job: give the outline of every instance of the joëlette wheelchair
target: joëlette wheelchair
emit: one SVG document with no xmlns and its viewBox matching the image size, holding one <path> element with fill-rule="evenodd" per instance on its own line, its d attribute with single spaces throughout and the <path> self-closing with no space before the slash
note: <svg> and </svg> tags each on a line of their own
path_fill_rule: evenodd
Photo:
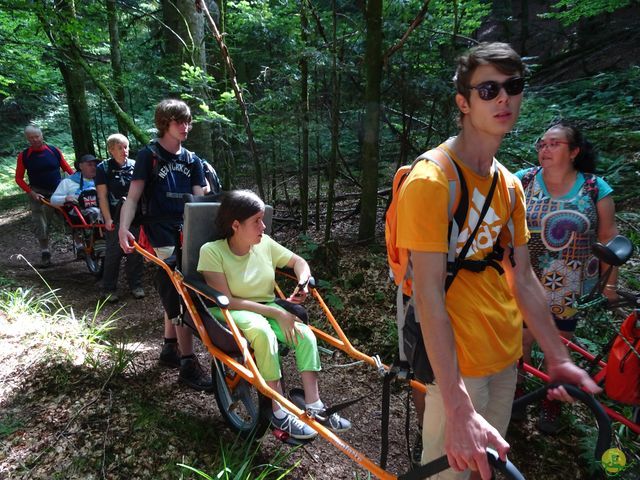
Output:
<svg viewBox="0 0 640 480">
<path fill-rule="evenodd" d="M 634 252 L 634 247 L 632 241 L 620 234 L 605 244 L 599 242 L 595 243 L 592 250 L 596 258 L 600 261 L 610 265 L 590 291 L 578 300 L 577 309 L 585 321 L 600 308 L 605 308 L 609 310 L 622 309 L 634 309 L 628 316 L 635 318 L 638 326 L 635 328 L 640 328 L 640 298 L 637 293 L 622 289 L 617 289 L 618 299 L 609 301 L 603 294 L 605 287 L 608 283 L 613 268 L 622 266 L 631 258 Z M 601 387 L 606 386 L 607 374 L 607 364 L 606 359 L 617 337 L 623 335 L 618 330 L 601 350 L 595 353 L 589 351 L 576 340 L 572 341 L 560 336 L 561 341 L 565 344 L 570 351 L 576 353 L 576 363 L 581 364 Z M 624 416 L 619 402 L 603 399 L 599 404 L 612 421 L 618 421 L 636 435 L 640 435 L 640 406 L 636 405 L 631 418 Z M 546 382 L 550 381 L 549 376 L 543 372 L 540 365 L 531 365 L 524 363 L 522 368 L 524 372 L 528 373 Z M 522 403 L 526 404 L 530 402 L 525 398 Z"/>
<path fill-rule="evenodd" d="M 259 373 L 247 342 L 229 314 L 227 297 L 208 286 L 196 269 L 201 245 L 215 239 L 215 219 L 219 205 L 203 198 L 187 197 L 191 199 L 185 204 L 182 254 L 175 269 L 135 243 L 136 250 L 146 258 L 164 270 L 183 301 L 183 323 L 194 330 L 212 356 L 212 374 L 215 396 L 220 412 L 232 429 L 247 438 L 258 438 L 269 428 L 271 412 L 271 399 L 275 399 L 303 422 L 315 430 L 326 440 L 377 478 L 388 480 L 394 479 L 411 480 L 426 478 L 449 467 L 446 455 L 426 465 L 399 475 L 385 470 L 383 460 L 379 465 L 306 413 L 294 396 L 287 398 L 270 388 Z M 317 338 L 332 347 L 341 350 L 355 360 L 360 360 L 376 369 L 382 376 L 391 370 L 376 356 L 370 356 L 359 351 L 351 344 L 314 285 L 310 282 L 310 295 L 319 305 L 335 333 L 331 334 L 310 325 Z M 494 469 L 503 472 L 506 478 L 519 479 L 524 478 L 510 462 L 502 462 L 495 451 L 488 450 L 487 455 Z M 226 321 L 224 325 L 213 318 L 206 306 L 219 306 Z M 410 378 L 404 378 L 406 382 L 413 388 L 426 393 L 426 385 Z M 264 220 L 269 234 L 274 209 L 267 205 Z M 328 415 L 354 402 L 348 402 L 328 409 Z M 282 435 L 275 434 L 278 439 L 294 444 L 299 442 Z M 574 388 L 572 394 L 588 397 L 584 392 Z M 277 288 L 278 295 L 283 296 L 281 291 Z"/>
<path fill-rule="evenodd" d="M 85 218 L 79 205 L 75 203 L 67 203 L 62 207 L 54 206 L 47 200 L 43 198 L 42 203 L 54 209 L 63 219 L 67 228 L 71 231 L 73 254 L 78 255 L 78 248 L 74 240 L 78 240 L 81 244 L 84 252 L 84 259 L 89 271 L 98 278 L 102 277 L 104 270 L 104 263 L 106 251 L 105 233 L 105 226 L 103 223 L 93 222 Z"/>
</svg>

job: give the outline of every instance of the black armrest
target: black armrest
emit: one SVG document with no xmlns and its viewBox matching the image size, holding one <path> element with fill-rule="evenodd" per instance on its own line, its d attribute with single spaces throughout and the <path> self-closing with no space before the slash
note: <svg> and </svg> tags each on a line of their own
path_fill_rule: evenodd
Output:
<svg viewBox="0 0 640 480">
<path fill-rule="evenodd" d="M 634 248 L 633 244 L 630 239 L 621 235 L 617 235 L 606 244 L 598 242 L 593 245 L 592 250 L 595 256 L 600 260 L 612 266 L 621 266 L 632 256 Z"/>
<path fill-rule="evenodd" d="M 216 302 L 217 305 L 221 308 L 228 308 L 229 304 L 229 300 L 227 296 L 211 287 L 204 281 L 200 278 L 193 276 L 185 277 L 183 282 L 186 287 L 199 292 L 208 298 Z"/>
</svg>

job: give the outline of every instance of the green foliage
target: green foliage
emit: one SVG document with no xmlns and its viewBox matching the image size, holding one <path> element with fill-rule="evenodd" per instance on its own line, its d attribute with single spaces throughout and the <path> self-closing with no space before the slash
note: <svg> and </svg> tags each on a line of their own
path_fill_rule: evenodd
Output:
<svg viewBox="0 0 640 480">
<path fill-rule="evenodd" d="M 244 442 L 241 438 L 237 438 L 231 445 L 220 440 L 220 448 L 222 465 L 213 476 L 206 473 L 202 470 L 182 463 L 176 465 L 194 473 L 198 476 L 207 480 L 219 479 L 224 480 L 254 480 L 281 479 L 286 478 L 297 466 L 300 462 L 288 467 L 284 465 L 295 449 L 289 449 L 279 448 L 270 461 L 262 464 L 258 458 L 262 442 Z"/>
<path fill-rule="evenodd" d="M 628 6 L 632 3 L 632 0 L 592 0 L 588 1 L 560 0 L 550 7 L 556 11 L 539 14 L 543 18 L 554 18 L 559 20 L 563 25 L 567 26 L 577 22 L 582 19 L 591 18 L 606 13 L 610 13 Z"/>
<path fill-rule="evenodd" d="M 537 164 L 537 156 L 533 147 L 534 142 L 554 120 L 565 119 L 577 125 L 595 146 L 599 154 L 598 174 L 602 175 L 613 188 L 616 203 L 637 197 L 637 186 L 640 179 L 640 158 L 629 156 L 629 152 L 640 151 L 640 135 L 637 130 L 637 107 L 632 99 L 640 97 L 640 67 L 635 66 L 623 72 L 602 73 L 589 78 L 544 86 L 530 87 L 525 94 L 520 117 L 514 131 L 504 139 L 500 152 L 500 160 L 514 170 Z"/>
<path fill-rule="evenodd" d="M 10 435 L 14 432 L 18 430 L 23 426 L 23 422 L 16 418 L 10 415 L 4 417 L 0 417 L 0 439 L 1 439 Z"/>
<path fill-rule="evenodd" d="M 342 298 L 335 293 L 331 282 L 326 280 L 317 280 L 317 287 L 322 290 L 322 294 L 327 304 L 331 309 L 336 311 L 340 311 L 344 309 L 344 304 Z"/>
</svg>

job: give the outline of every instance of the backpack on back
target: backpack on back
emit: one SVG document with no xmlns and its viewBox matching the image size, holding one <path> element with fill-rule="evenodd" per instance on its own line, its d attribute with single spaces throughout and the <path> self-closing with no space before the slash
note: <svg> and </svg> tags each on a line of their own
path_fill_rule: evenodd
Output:
<svg viewBox="0 0 640 480">
<path fill-rule="evenodd" d="M 411 165 L 400 167 L 394 176 L 391 202 L 385 216 L 385 237 L 390 277 L 397 286 L 396 307 L 399 349 L 398 356 L 401 363 L 410 365 L 417 378 L 424 382 L 433 382 L 433 374 L 427 356 L 420 328 L 412 309 L 412 274 L 409 250 L 397 247 L 397 216 L 399 192 L 407 177 L 418 162 L 423 160 L 435 162 L 446 176 L 449 186 L 448 214 L 449 222 L 448 237 L 449 247 L 447 255 L 447 281 L 445 289 L 449 287 L 459 269 L 464 268 L 479 272 L 490 266 L 495 268 L 502 273 L 502 269 L 499 263 L 503 256 L 497 243 L 495 249 L 486 259 L 478 261 L 458 260 L 456 253 L 458 236 L 465 223 L 469 206 L 469 193 L 462 171 L 453 158 L 452 153 L 444 143 L 440 146 L 421 155 Z M 496 161 L 497 170 L 494 175 L 499 175 L 500 187 L 508 192 L 511 213 L 515 207 L 515 187 L 506 184 L 507 170 Z M 513 235 L 513 224 L 510 217 L 507 226 Z M 472 237 L 467 240 L 469 245 L 473 241 Z"/>
<path fill-rule="evenodd" d="M 421 155 L 410 165 L 403 166 L 398 169 L 393 180 L 391 201 L 385 216 L 385 238 L 390 277 L 398 287 L 404 285 L 404 295 L 411 296 L 411 275 L 407 275 L 409 268 L 409 252 L 397 246 L 397 213 L 399 192 L 406 179 L 415 166 L 421 161 L 431 161 L 437 164 L 447 178 L 449 185 L 449 196 L 448 213 L 450 222 L 450 236 L 457 239 L 457 235 L 466 218 L 468 207 L 468 194 L 465 180 L 459 167 L 452 158 L 446 146 L 442 145 Z M 453 229 L 455 235 L 451 235 L 451 229 Z"/>
</svg>

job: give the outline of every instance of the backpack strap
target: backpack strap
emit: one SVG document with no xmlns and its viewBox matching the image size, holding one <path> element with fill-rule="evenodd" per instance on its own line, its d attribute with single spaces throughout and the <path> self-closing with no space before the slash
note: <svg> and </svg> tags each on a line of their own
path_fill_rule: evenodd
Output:
<svg viewBox="0 0 640 480">
<path fill-rule="evenodd" d="M 448 235 L 449 245 L 447 257 L 447 263 L 452 264 L 456 258 L 456 253 L 457 239 L 466 219 L 469 206 L 469 201 L 468 188 L 461 168 L 453 158 L 453 153 L 447 145 L 444 143 L 427 153 L 435 153 L 435 155 L 429 155 L 429 160 L 434 162 L 443 172 L 447 178 L 449 186 L 448 214 L 449 224 Z"/>
<path fill-rule="evenodd" d="M 460 269 L 462 268 L 467 254 L 488 211 L 498 182 L 498 178 L 502 176 L 499 168 L 496 168 L 494 172 L 490 189 L 487 195 L 482 209 L 479 215 L 478 220 L 473 231 L 470 235 L 453 264 L 448 263 L 447 268 L 447 277 L 445 283 L 445 291 L 448 290 Z"/>
<path fill-rule="evenodd" d="M 589 195 L 594 205 L 596 205 L 598 201 L 599 191 L 598 183 L 597 182 L 597 178 L 595 174 L 583 172 L 583 176 L 585 180 L 585 183 L 583 187 L 583 191 Z"/>
<path fill-rule="evenodd" d="M 524 190 L 526 190 L 529 185 L 534 179 L 537 174 L 542 168 L 541 166 L 537 166 L 531 168 L 526 171 L 521 180 L 522 185 Z"/>
</svg>

